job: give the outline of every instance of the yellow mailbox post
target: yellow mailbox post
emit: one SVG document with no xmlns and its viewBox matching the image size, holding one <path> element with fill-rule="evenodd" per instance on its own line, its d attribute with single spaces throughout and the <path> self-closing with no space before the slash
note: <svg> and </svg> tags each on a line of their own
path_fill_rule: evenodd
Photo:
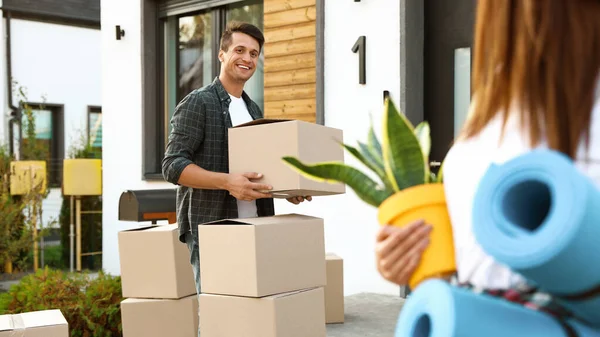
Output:
<svg viewBox="0 0 600 337">
<path fill-rule="evenodd" d="M 10 182 L 10 191 L 11 195 L 26 195 L 35 190 L 41 194 L 45 193 L 47 186 L 47 180 L 46 161 L 11 161 L 10 166 L 11 177 Z M 33 266 L 35 272 L 38 268 L 38 253 L 37 230 L 37 214 L 41 201 L 36 198 L 32 200 L 31 210 L 33 230 L 33 259 L 34 257 Z"/>
<path fill-rule="evenodd" d="M 63 180 L 62 193 L 66 196 L 70 196 L 70 258 L 70 270 L 73 271 L 73 253 L 74 237 L 77 237 L 76 246 L 76 267 L 77 271 L 81 271 L 81 257 L 87 255 L 92 255 L 101 254 L 101 252 L 91 252 L 81 253 L 81 214 L 94 213 L 101 213 L 101 210 L 81 210 L 81 196 L 97 196 L 102 195 L 102 159 L 65 159 L 63 163 Z M 73 211 L 74 198 L 75 202 L 76 232 L 74 234 Z"/>
</svg>

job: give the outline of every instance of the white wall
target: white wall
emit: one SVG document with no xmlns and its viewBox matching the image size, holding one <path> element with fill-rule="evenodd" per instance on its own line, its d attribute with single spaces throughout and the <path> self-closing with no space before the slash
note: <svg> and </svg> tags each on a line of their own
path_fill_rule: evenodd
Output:
<svg viewBox="0 0 600 337">
<path fill-rule="evenodd" d="M 7 98 L 8 96 L 6 74 L 6 59 L 4 56 L 0 58 L 0 122 L 0 146 L 6 146 L 8 149 L 8 123 L 10 112 L 8 105 Z M 0 21 L 0 55 L 6 55 L 5 50 L 6 41 L 5 32 L 5 18 Z M 0 17 L 3 17 L 3 11 L 0 9 Z M 1 0 L 0 1 L 0 7 L 1 5 Z"/>
<path fill-rule="evenodd" d="M 400 83 L 400 39 L 399 2 L 395 0 L 383 1 L 325 1 L 325 125 L 344 130 L 344 141 L 355 146 L 357 140 L 365 141 L 370 121 L 368 114 L 372 114 L 376 134 L 380 134 L 379 127 L 382 115 L 383 91 L 387 89 L 397 104 L 399 103 Z M 383 279 L 378 273 L 374 262 L 375 236 L 378 229 L 377 210 L 358 199 L 352 190 L 348 188 L 346 195 L 314 198 L 312 202 L 296 206 L 284 201 L 276 201 L 277 213 L 297 212 L 321 217 L 325 219 L 326 235 L 326 249 L 339 255 L 344 258 L 344 269 L 345 293 L 350 294 L 363 291 L 398 294 L 400 288 Z M 366 85 L 358 84 L 358 54 L 352 53 L 351 49 L 360 35 L 366 35 Z M 345 163 L 367 170 L 346 152 Z"/>
<path fill-rule="evenodd" d="M 325 64 L 325 97 L 326 125 L 344 130 L 345 140 L 353 145 L 357 139 L 363 140 L 367 136 L 370 112 L 378 131 L 381 118 L 383 90 L 388 90 L 397 102 L 400 88 L 399 72 L 399 3 L 394 0 L 377 2 L 326 1 Z M 104 168 L 103 267 L 110 273 L 119 274 L 117 231 L 137 226 L 135 224 L 117 221 L 118 199 L 124 189 L 163 188 L 174 187 L 167 183 L 148 183 L 141 181 L 141 113 L 140 0 L 132 0 L 124 3 L 118 0 L 102 0 L 102 26 L 107 28 L 102 32 L 103 60 L 103 75 L 104 131 L 116 137 L 105 137 L 103 141 L 104 157 Z M 310 203 L 298 206 L 282 201 L 276 201 L 277 214 L 293 212 L 324 217 L 326 224 L 326 249 L 345 258 L 345 294 L 368 291 L 398 294 L 399 288 L 383 280 L 376 270 L 374 262 L 374 242 L 377 229 L 376 209 L 361 202 L 349 189 L 346 195 L 316 198 Z M 358 85 L 358 55 L 350 51 L 359 35 L 367 35 L 367 85 Z M 125 39 L 117 41 L 114 36 L 114 27 L 117 23 L 126 30 Z M 346 155 L 347 163 L 357 165 L 353 158 Z"/>
<path fill-rule="evenodd" d="M 44 96 L 46 104 L 64 104 L 64 148 L 66 157 L 72 141 L 79 142 L 80 132 L 86 132 L 87 124 L 87 105 L 101 105 L 101 46 L 100 30 L 39 22 L 11 19 L 11 47 L 13 80 L 17 81 L 18 85 L 26 88 L 27 98 L 30 102 L 42 102 Z M 43 221 L 45 226 L 52 220 L 58 220 L 62 199 L 60 189 L 52 189 L 49 196 L 43 202 Z M 13 94 L 13 103 L 16 107 L 20 98 Z"/>
<path fill-rule="evenodd" d="M 142 109 L 141 56 L 141 0 L 101 0 L 102 49 L 102 62 L 103 128 L 105 137 L 103 137 L 103 267 L 109 274 L 120 275 L 117 233 L 122 230 L 137 227 L 136 223 L 118 221 L 118 200 L 122 192 L 127 189 L 164 188 L 174 188 L 170 183 L 148 183 L 141 180 L 142 154 Z M 125 31 L 125 35 L 120 41 L 115 38 L 115 25 L 120 25 Z"/>
<path fill-rule="evenodd" d="M 12 78 L 27 88 L 29 101 L 41 102 L 42 96 L 46 96 L 46 102 L 54 104 L 64 104 L 65 154 L 70 145 L 70 141 L 76 130 L 86 131 L 87 105 L 101 105 L 101 43 L 99 30 L 70 26 L 22 20 L 12 18 L 11 22 L 12 54 Z M 13 101 L 17 104 L 17 97 L 13 95 Z"/>
</svg>

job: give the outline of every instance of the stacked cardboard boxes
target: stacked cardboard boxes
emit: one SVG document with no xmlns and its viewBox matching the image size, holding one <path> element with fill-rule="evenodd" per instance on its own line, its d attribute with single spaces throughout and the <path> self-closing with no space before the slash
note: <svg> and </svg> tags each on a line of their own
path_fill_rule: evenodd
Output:
<svg viewBox="0 0 600 337">
<path fill-rule="evenodd" d="M 201 337 L 232 336 L 257 337 L 325 337 L 325 320 L 324 287 L 326 283 L 326 272 L 324 242 L 324 225 L 322 219 L 303 215 L 289 214 L 266 217 L 225 220 L 204 224 L 198 226 L 202 293 L 199 300 Z"/>
<path fill-rule="evenodd" d="M 186 337 L 197 336 L 198 322 L 198 297 L 196 293 L 194 278 L 187 247 L 178 240 L 178 234 L 177 225 L 161 225 L 122 231 L 118 233 L 121 271 L 122 295 L 126 298 L 121 304 L 121 309 L 123 332 L 123 337 L 161 337 L 165 336 L 180 337 Z"/>
</svg>

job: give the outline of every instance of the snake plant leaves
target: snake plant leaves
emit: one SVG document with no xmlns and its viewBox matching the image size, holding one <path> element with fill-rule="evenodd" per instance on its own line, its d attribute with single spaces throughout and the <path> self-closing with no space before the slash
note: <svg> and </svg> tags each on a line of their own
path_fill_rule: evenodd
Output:
<svg viewBox="0 0 600 337">
<path fill-rule="evenodd" d="M 367 142 L 368 148 L 372 154 L 374 159 L 376 159 L 381 165 L 382 168 L 383 166 L 383 162 L 382 149 L 381 145 L 376 136 L 374 130 L 372 120 L 369 129 Z"/>
<path fill-rule="evenodd" d="M 321 181 L 331 181 L 340 182 L 345 184 L 352 188 L 358 197 L 365 202 L 377 208 L 391 194 L 384 189 L 369 177 L 360 171 L 342 163 L 334 162 L 327 162 L 315 164 L 306 164 L 293 157 L 286 156 L 282 158 L 284 162 L 303 175 L 314 180 Z"/>
<path fill-rule="evenodd" d="M 359 146 L 363 145 L 362 146 L 360 151 L 355 148 L 351 146 L 346 144 L 342 144 L 346 150 L 362 163 L 376 173 L 390 193 L 394 191 L 386 175 L 385 170 L 382 162 L 380 165 L 373 158 L 373 154 L 371 153 L 366 145 L 359 142 Z"/>
<path fill-rule="evenodd" d="M 385 110 L 383 116 L 383 126 L 382 149 L 384 165 L 389 180 L 396 191 L 426 183 L 429 179 L 429 171 L 418 140 L 411 123 L 406 118 L 403 114 L 399 113 L 392 101 L 388 98 L 385 102 Z"/>
<path fill-rule="evenodd" d="M 414 132 L 417 137 L 421 147 L 424 157 L 427 162 L 430 154 L 431 146 L 430 127 L 428 122 L 424 121 L 416 125 Z"/>
<path fill-rule="evenodd" d="M 444 162 L 442 162 L 442 163 L 437 174 L 437 178 L 435 182 L 439 183 L 443 183 L 443 168 Z"/>
</svg>

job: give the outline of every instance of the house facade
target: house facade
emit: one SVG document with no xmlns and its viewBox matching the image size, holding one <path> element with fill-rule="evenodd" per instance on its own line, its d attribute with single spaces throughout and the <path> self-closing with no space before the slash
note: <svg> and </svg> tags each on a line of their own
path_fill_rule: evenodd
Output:
<svg viewBox="0 0 600 337">
<path fill-rule="evenodd" d="M 58 219 L 62 201 L 61 187 L 62 179 L 62 162 L 69 154 L 69 149 L 80 141 L 82 136 L 92 135 L 95 140 L 93 146 L 101 147 L 101 121 L 102 111 L 101 88 L 101 53 L 100 0 L 2 0 L 0 4 L 2 23 L 0 27 L 0 90 L 0 105 L 2 112 L 0 119 L 0 145 L 4 145 L 19 158 L 22 142 L 25 137 L 25 121 L 20 102 L 24 102 L 32 108 L 36 117 L 36 142 L 48 149 L 48 178 L 50 193 L 43 203 L 43 226 Z"/>
<path fill-rule="evenodd" d="M 345 142 L 352 144 L 364 140 L 372 122 L 378 135 L 384 97 L 390 95 L 414 124 L 426 119 L 432 124 L 434 160 L 441 160 L 454 134 L 454 123 L 460 125 L 468 104 L 471 35 L 474 1 L 447 2 L 439 0 L 424 3 L 418 0 L 352 1 L 329 0 L 101 0 L 102 50 L 102 91 L 103 127 L 110 136 L 103 138 L 103 269 L 112 274 L 120 274 L 117 232 L 142 225 L 118 220 L 118 200 L 124 190 L 175 188 L 163 180 L 160 165 L 169 131 L 169 120 L 178 101 L 193 89 L 210 83 L 218 74 L 219 66 L 217 58 L 219 37 L 227 22 L 234 19 L 251 22 L 263 29 L 266 40 L 259 67 L 245 89 L 269 118 L 293 118 L 343 129 Z M 374 261 L 375 236 L 378 229 L 377 210 L 361 201 L 349 188 L 345 195 L 320 197 L 296 206 L 284 200 L 275 200 L 276 214 L 298 213 L 321 217 L 325 220 L 326 250 L 344 258 L 345 294 L 367 291 L 398 294 L 398 287 L 387 282 L 378 274 Z M 361 166 L 354 158 L 347 154 L 345 163 Z M 438 39 L 452 25 L 456 26 L 452 33 Z"/>
</svg>

